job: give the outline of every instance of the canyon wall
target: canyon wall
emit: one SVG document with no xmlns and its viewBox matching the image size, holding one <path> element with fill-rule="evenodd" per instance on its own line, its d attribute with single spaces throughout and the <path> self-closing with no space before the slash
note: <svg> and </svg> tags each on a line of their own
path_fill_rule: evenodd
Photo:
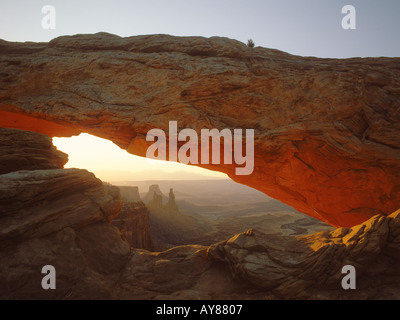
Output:
<svg viewBox="0 0 400 320">
<path fill-rule="evenodd" d="M 154 248 L 150 233 L 150 225 L 149 212 L 147 208 L 143 202 L 131 202 L 123 201 L 121 212 L 116 218 L 112 220 L 112 224 L 116 226 L 121 232 L 124 238 L 133 248 L 144 249 L 151 251 L 155 250 Z"/>
</svg>

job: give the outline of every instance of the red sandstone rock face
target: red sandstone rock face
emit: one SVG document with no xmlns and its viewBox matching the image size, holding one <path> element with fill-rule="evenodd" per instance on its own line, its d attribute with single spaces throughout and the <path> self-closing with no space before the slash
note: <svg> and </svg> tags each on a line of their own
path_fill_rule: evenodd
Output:
<svg viewBox="0 0 400 320">
<path fill-rule="evenodd" d="M 205 167 L 227 173 L 234 180 L 260 190 L 300 211 L 336 226 L 350 227 L 366 220 L 376 214 L 388 215 L 400 207 L 400 120 L 400 58 L 322 59 L 294 56 L 275 50 L 260 48 L 251 49 L 240 42 L 224 38 L 176 37 L 161 35 L 121 38 L 106 33 L 57 38 L 48 43 L 11 43 L 0 40 L 0 126 L 19 128 L 45 133 L 51 136 L 64 136 L 87 132 L 111 140 L 131 153 L 144 156 L 148 145 L 145 140 L 146 133 L 153 128 L 161 128 L 167 132 L 170 119 L 178 121 L 179 129 L 192 128 L 199 132 L 203 128 L 246 128 L 255 129 L 255 171 L 249 176 L 234 176 L 234 166 L 210 165 Z"/>
</svg>

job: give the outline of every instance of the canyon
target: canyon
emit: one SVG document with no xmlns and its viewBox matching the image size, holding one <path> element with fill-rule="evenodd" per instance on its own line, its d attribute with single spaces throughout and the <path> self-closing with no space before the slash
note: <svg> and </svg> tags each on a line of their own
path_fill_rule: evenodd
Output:
<svg viewBox="0 0 400 320">
<path fill-rule="evenodd" d="M 229 238 L 248 229 L 255 228 L 262 233 L 288 235 L 304 235 L 321 231 L 334 230 L 330 226 L 316 219 L 306 216 L 283 204 L 253 189 L 226 179 L 219 180 L 202 180 L 172 181 L 168 180 L 150 181 L 108 181 L 120 188 L 123 205 L 121 213 L 113 222 L 132 246 L 136 248 L 142 248 L 152 251 L 163 251 L 178 246 L 190 244 L 197 244 L 207 246 Z M 150 238 L 154 245 L 146 247 L 141 243 L 148 243 Z M 139 190 L 149 190 L 143 193 Z M 129 207 L 128 212 L 123 209 Z"/>
<path fill-rule="evenodd" d="M 350 228 L 344 227 L 302 236 L 289 236 L 263 233 L 255 229 L 251 229 L 209 246 L 199 245 L 184 245 L 157 252 L 132 247 L 113 222 L 121 214 L 122 204 L 119 188 L 103 183 L 87 170 L 77 169 L 62 169 L 67 156 L 51 146 L 51 139 L 43 134 L 13 129 L 1 128 L 0 133 L 0 147 L 14 141 L 19 148 L 0 148 L 0 159 L 3 168 L 8 168 L 0 177 L 0 299 L 258 299 L 398 299 L 400 285 L 400 210 L 387 216 L 376 215 L 365 222 Z M 357 271 L 357 290 L 343 290 L 341 286 L 342 275 L 341 270 L 344 265 L 353 265 Z M 57 272 L 57 290 L 43 290 L 41 286 L 42 267 L 46 265 L 53 265 Z M 28 159 L 17 166 L 13 160 L 22 156 Z M 172 190 L 168 207 L 172 205 Z M 36 157 L 44 153 L 49 157 Z M 38 142 L 32 146 L 31 141 Z"/>
<path fill-rule="evenodd" d="M 261 191 L 301 212 L 337 227 L 351 228 L 372 218 L 376 215 L 388 216 L 400 208 L 400 151 L 400 58 L 372 58 L 326 59 L 296 56 L 277 50 L 259 47 L 251 48 L 236 40 L 218 37 L 177 37 L 166 35 L 149 35 L 124 38 L 106 33 L 63 36 L 46 43 L 17 43 L 0 40 L 0 126 L 38 132 L 51 136 L 70 136 L 84 132 L 108 139 L 134 155 L 145 156 L 149 145 L 145 138 L 150 129 L 159 128 L 167 133 L 169 121 L 177 121 L 182 128 L 194 129 L 199 136 L 201 129 L 254 129 L 254 170 L 250 176 L 235 176 L 235 166 L 227 164 L 198 164 L 208 169 L 224 172 L 232 179 Z"/>
<path fill-rule="evenodd" d="M 0 41 L 0 299 L 340 299 L 400 299 L 400 58 L 372 58 L 326 59 L 296 56 L 277 50 L 258 47 L 250 48 L 238 41 L 219 37 L 175 37 L 167 35 L 149 35 L 124 38 L 106 33 L 58 37 L 47 43 L 20 43 Z M 53 147 L 51 138 L 89 133 L 109 140 L 134 155 L 145 156 L 150 145 L 145 136 L 155 127 L 168 133 L 169 120 L 200 135 L 202 129 L 254 129 L 254 171 L 248 176 L 235 175 L 236 164 L 198 164 L 204 168 L 225 173 L 233 180 L 253 188 L 335 228 L 309 234 L 301 234 L 310 221 L 284 224 L 293 234 L 263 232 L 262 228 L 252 228 L 211 244 L 178 245 L 158 250 L 147 232 L 152 222 L 146 207 L 138 201 L 138 189 L 130 187 L 118 187 L 104 182 L 85 169 L 64 169 L 69 156 Z M 148 207 L 170 214 L 175 219 L 183 219 L 171 189 L 168 204 L 162 205 L 162 196 L 153 193 L 145 198 L 151 202 Z M 42 290 L 42 268 L 45 264 L 54 266 L 57 272 L 57 290 Z M 354 266 L 357 273 L 357 290 L 343 290 L 341 269 L 346 265 Z"/>
</svg>

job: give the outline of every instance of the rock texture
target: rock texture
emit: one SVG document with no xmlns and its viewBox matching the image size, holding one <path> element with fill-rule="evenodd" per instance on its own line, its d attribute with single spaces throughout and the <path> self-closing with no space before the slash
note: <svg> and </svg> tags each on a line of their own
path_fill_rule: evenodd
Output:
<svg viewBox="0 0 400 320">
<path fill-rule="evenodd" d="M 0 175 L 1 182 L 0 187 L 0 219 L 3 227 L 0 233 L 0 241 L 2 246 L 7 242 L 16 242 L 42 236 L 59 231 L 67 227 L 78 228 L 101 221 L 109 221 L 119 213 L 121 205 L 118 189 L 114 187 L 103 186 L 102 182 L 91 173 L 85 170 L 75 169 L 54 169 L 52 170 L 22 170 Z"/>
<path fill-rule="evenodd" d="M 53 146 L 51 138 L 42 134 L 13 129 L 0 128 L 0 174 L 4 174 L 10 172 L 20 170 L 50 169 L 63 168 L 68 159 L 68 155 L 58 150 Z"/>
<path fill-rule="evenodd" d="M 150 233 L 149 212 L 147 208 L 143 202 L 131 202 L 123 201 L 121 212 L 116 218 L 112 220 L 112 224 L 116 226 L 121 232 L 124 238 L 133 248 L 145 249 L 153 252 L 154 248 Z"/>
<path fill-rule="evenodd" d="M 87 218 L 83 217 L 84 221 L 62 228 L 56 227 L 64 221 L 61 215 L 56 216 L 53 228 L 32 237 L 2 238 L 0 252 L 0 299 L 7 299 L 400 299 L 400 285 L 400 214 L 397 212 L 389 216 L 375 216 L 366 222 L 351 229 L 341 228 L 329 233 L 319 233 L 299 238 L 264 234 L 251 230 L 209 247 L 193 245 L 175 247 L 163 252 L 153 252 L 131 248 L 121 236 L 117 228 L 101 221 L 86 224 Z M 42 277 L 41 268 L 46 264 L 54 265 L 57 272 L 57 290 L 43 290 L 40 285 Z M 357 273 L 357 289 L 344 291 L 341 287 L 342 274 L 341 267 L 348 264 L 355 266 Z M 7 227 L 2 220 L 1 230 Z M 93 217 L 93 222 L 99 218 Z"/>
<path fill-rule="evenodd" d="M 253 230 L 249 230 L 230 239 L 209 247 L 208 253 L 211 258 L 224 263 L 228 266 L 235 278 L 242 279 L 256 287 L 269 290 L 273 294 L 284 299 L 291 295 L 299 299 L 316 298 L 336 298 L 357 297 L 357 299 L 400 299 L 400 234 L 399 230 L 400 222 L 400 210 L 387 217 L 377 215 L 366 222 L 350 229 L 344 228 L 298 237 L 277 236 L 261 234 Z M 351 294 L 342 289 L 341 281 L 344 276 L 341 272 L 344 265 L 353 265 L 356 269 L 358 294 Z"/>
<path fill-rule="evenodd" d="M 50 138 L 37 133 L 17 130 L 0 129 L 0 157 L 3 171 L 0 177 L 0 299 L 38 299 L 51 298 L 56 299 L 80 297 L 97 298 L 113 297 L 112 286 L 113 274 L 118 274 L 130 251 L 128 243 L 122 239 L 119 230 L 108 223 L 120 212 L 121 202 L 118 188 L 105 185 L 91 173 L 85 170 L 73 169 L 62 169 L 67 157 L 53 146 Z M 52 265 L 56 268 L 57 282 L 57 291 L 41 289 L 42 269 L 44 265 Z"/>
<path fill-rule="evenodd" d="M 144 138 L 150 129 L 159 128 L 167 132 L 170 119 L 178 121 L 179 129 L 192 128 L 199 133 L 202 128 L 246 128 L 255 129 L 255 171 L 249 176 L 235 176 L 234 165 L 201 165 L 207 168 L 227 173 L 234 180 L 262 191 L 304 213 L 336 226 L 350 227 L 367 220 L 377 214 L 388 215 L 400 207 L 400 187 L 398 178 L 400 173 L 400 58 L 384 58 L 323 59 L 294 56 L 280 51 L 263 48 L 249 48 L 243 43 L 225 38 L 175 37 L 164 35 L 152 35 L 123 38 L 105 33 L 59 37 L 47 43 L 15 43 L 0 41 L 0 126 L 26 129 L 56 136 L 63 136 L 86 132 L 109 139 L 132 154 L 144 156 L 148 145 Z"/>
</svg>

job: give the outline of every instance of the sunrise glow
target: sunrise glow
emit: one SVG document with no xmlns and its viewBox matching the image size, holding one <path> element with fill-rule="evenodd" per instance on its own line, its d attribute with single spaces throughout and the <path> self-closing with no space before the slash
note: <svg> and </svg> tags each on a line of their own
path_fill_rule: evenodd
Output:
<svg viewBox="0 0 400 320">
<path fill-rule="evenodd" d="M 119 180 L 137 180 L 153 180 L 164 179 L 163 173 L 169 174 L 167 179 L 171 179 L 171 173 L 176 173 L 172 178 L 178 180 L 184 180 L 195 174 L 198 179 L 214 177 L 219 178 L 228 177 L 224 174 L 197 167 L 184 165 L 179 163 L 155 160 L 145 158 L 132 155 L 120 148 L 110 141 L 84 133 L 78 136 L 74 136 L 70 138 L 53 138 L 53 144 L 60 150 L 69 155 L 69 160 L 64 168 L 77 168 L 86 169 L 96 174 L 98 178 L 108 181 Z M 136 173 L 141 172 L 140 176 Z"/>
</svg>

